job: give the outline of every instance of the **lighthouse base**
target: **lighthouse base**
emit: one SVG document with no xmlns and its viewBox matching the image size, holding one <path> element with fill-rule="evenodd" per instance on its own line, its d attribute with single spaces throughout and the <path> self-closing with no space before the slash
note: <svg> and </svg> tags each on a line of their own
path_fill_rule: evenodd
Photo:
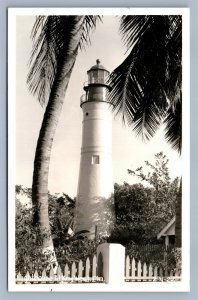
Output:
<svg viewBox="0 0 198 300">
<path fill-rule="evenodd" d="M 90 239 L 105 238 L 109 237 L 111 233 L 115 223 L 115 217 L 114 198 L 113 193 L 109 198 L 101 197 L 93 197 L 90 199 L 83 199 L 82 196 L 77 199 L 75 225 L 75 231 L 76 233 L 83 230 L 87 231 L 86 236 Z"/>
</svg>

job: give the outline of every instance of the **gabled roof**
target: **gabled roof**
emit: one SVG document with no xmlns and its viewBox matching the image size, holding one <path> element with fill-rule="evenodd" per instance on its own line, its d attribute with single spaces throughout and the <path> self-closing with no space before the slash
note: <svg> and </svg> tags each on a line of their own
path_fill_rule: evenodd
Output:
<svg viewBox="0 0 198 300">
<path fill-rule="evenodd" d="M 157 236 L 157 239 L 159 239 L 163 236 L 165 236 L 170 235 L 169 231 L 172 229 L 175 233 L 175 222 L 176 218 L 174 216 L 169 222 L 161 231 Z"/>
</svg>

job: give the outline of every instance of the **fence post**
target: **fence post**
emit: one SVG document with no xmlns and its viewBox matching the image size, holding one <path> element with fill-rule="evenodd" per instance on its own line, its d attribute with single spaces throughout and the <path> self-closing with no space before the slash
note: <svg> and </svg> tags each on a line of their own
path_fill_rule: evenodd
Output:
<svg viewBox="0 0 198 300">
<path fill-rule="evenodd" d="M 103 243 L 104 244 L 100 244 L 97 248 L 97 265 L 98 263 L 98 257 L 102 255 L 102 265 L 103 269 L 102 272 L 104 279 L 106 283 L 115 284 L 123 284 L 124 282 L 125 262 L 125 247 L 119 244 Z"/>
</svg>

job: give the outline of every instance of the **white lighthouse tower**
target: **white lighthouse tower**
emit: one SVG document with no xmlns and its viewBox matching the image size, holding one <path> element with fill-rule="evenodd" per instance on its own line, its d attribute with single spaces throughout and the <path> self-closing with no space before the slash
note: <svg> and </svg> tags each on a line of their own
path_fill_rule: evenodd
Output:
<svg viewBox="0 0 198 300">
<path fill-rule="evenodd" d="M 75 222 L 75 231 L 85 230 L 89 231 L 88 238 L 94 238 L 97 230 L 97 235 L 102 236 L 107 236 L 110 234 L 111 228 L 114 218 L 114 208 L 112 168 L 112 156 L 111 152 L 112 146 L 112 109 L 111 104 L 107 102 L 107 94 L 111 87 L 106 83 L 106 79 L 109 73 L 100 63 L 101 62 L 97 59 L 97 64 L 87 71 L 88 77 L 88 82 L 84 89 L 86 93 L 81 98 L 81 107 L 83 111 L 82 134 L 81 160 L 80 165 L 77 199 Z"/>
</svg>

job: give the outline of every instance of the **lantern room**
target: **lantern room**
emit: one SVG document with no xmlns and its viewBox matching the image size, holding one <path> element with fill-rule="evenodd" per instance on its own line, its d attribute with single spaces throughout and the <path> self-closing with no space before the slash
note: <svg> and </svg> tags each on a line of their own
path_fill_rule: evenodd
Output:
<svg viewBox="0 0 198 300">
<path fill-rule="evenodd" d="M 97 64 L 92 67 L 91 68 L 91 69 L 87 71 L 88 77 L 88 84 L 105 84 L 106 80 L 107 76 L 108 78 L 109 73 L 104 67 L 104 66 L 100 64 L 100 60 L 98 58 L 96 61 Z"/>
<path fill-rule="evenodd" d="M 87 92 L 81 96 L 81 100 L 80 105 L 81 105 L 87 102 L 100 101 L 108 102 L 107 101 L 107 95 L 108 93 L 111 89 L 110 85 L 107 84 L 107 78 L 110 74 L 103 65 L 102 66 L 99 59 L 96 60 L 96 65 L 92 66 L 87 72 L 88 76 L 88 80 L 84 86 L 84 90 Z"/>
</svg>

